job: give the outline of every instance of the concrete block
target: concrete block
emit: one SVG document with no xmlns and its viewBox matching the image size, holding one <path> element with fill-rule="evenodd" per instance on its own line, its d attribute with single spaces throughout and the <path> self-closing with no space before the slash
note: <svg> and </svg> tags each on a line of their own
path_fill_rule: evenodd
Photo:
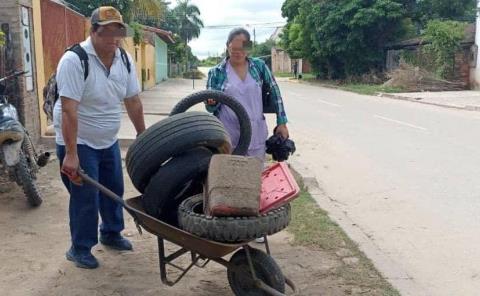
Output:
<svg viewBox="0 0 480 296">
<path fill-rule="evenodd" d="M 230 155 L 214 155 L 211 160 L 208 174 L 207 187 L 205 194 L 205 214 L 213 216 L 255 216 L 259 215 L 261 185 L 261 175 L 263 168 L 263 163 L 256 158 Z"/>
</svg>

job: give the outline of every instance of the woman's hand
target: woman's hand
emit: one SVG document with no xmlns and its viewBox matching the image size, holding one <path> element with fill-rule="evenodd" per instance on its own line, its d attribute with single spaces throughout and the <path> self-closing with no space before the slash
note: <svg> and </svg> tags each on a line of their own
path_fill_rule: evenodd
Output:
<svg viewBox="0 0 480 296">
<path fill-rule="evenodd" d="M 289 134 L 288 129 L 286 125 L 287 124 L 280 124 L 282 125 L 278 125 L 275 129 L 275 134 L 279 134 L 283 137 L 281 138 L 287 139 L 289 138 Z"/>
<path fill-rule="evenodd" d="M 210 106 L 213 106 L 217 104 L 217 102 L 213 99 L 207 99 L 206 104 Z"/>
</svg>

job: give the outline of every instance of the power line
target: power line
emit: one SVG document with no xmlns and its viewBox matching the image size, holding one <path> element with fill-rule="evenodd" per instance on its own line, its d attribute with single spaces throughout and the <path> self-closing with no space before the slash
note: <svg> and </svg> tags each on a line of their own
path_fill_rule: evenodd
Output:
<svg viewBox="0 0 480 296">
<path fill-rule="evenodd" d="M 209 27 L 204 27 L 201 29 L 210 30 L 220 30 L 231 29 L 239 27 L 244 27 L 242 26 L 230 26 L 226 27 L 217 27 L 213 28 Z M 281 28 L 284 26 L 256 26 L 253 28 L 258 29 L 274 29 Z"/>
<path fill-rule="evenodd" d="M 238 24 L 234 24 L 214 25 L 209 25 L 202 27 L 205 29 L 225 29 L 237 27 L 244 27 L 242 26 L 249 27 L 271 27 L 273 26 L 278 27 L 282 26 L 286 24 L 287 23 L 283 21 L 279 21 L 277 22 L 270 22 L 258 23 Z"/>
</svg>

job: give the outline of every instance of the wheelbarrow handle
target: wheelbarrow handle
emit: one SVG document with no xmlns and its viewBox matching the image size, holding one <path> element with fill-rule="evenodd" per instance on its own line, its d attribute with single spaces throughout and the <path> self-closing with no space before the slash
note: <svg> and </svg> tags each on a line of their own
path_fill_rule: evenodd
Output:
<svg viewBox="0 0 480 296">
<path fill-rule="evenodd" d="M 119 196 L 86 174 L 83 170 L 79 169 L 77 173 L 82 179 L 85 183 L 92 186 L 96 188 L 101 192 L 115 201 L 120 204 L 124 207 L 129 208 L 126 204 L 124 200 Z"/>
</svg>

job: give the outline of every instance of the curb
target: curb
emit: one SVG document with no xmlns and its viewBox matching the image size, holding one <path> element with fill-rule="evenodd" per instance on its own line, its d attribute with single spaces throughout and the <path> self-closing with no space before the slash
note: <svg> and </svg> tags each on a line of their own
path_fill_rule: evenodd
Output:
<svg viewBox="0 0 480 296">
<path fill-rule="evenodd" d="M 474 111 L 480 111 L 480 106 L 477 106 L 467 105 L 463 107 L 445 104 L 431 102 L 425 101 L 421 101 L 421 98 L 415 98 L 402 96 L 393 94 L 383 93 L 378 93 L 377 97 L 383 97 L 393 99 L 406 101 L 418 103 L 427 105 L 431 105 L 446 108 L 459 110 Z"/>
<path fill-rule="evenodd" d="M 399 100 L 412 102 L 440 107 L 458 110 L 462 110 L 480 112 L 480 106 L 470 105 L 466 105 L 462 107 L 461 106 L 457 106 L 439 103 L 424 101 L 421 100 L 421 98 L 416 98 L 408 97 L 387 93 L 378 92 L 376 95 L 377 97 L 381 97 Z M 319 82 L 311 82 L 307 80 L 297 80 L 296 83 L 304 84 L 313 86 L 317 86 L 330 89 L 334 89 L 349 92 L 348 90 L 345 90 L 338 86 L 326 84 Z M 363 95 L 353 92 L 351 92 L 359 95 Z"/>
<path fill-rule="evenodd" d="M 341 204 L 327 195 L 316 178 L 314 174 L 307 165 L 297 160 L 290 161 L 290 166 L 295 176 L 299 177 L 302 184 L 316 202 L 319 207 L 326 211 L 331 220 L 338 224 L 352 241 L 356 243 L 361 251 L 369 258 L 377 269 L 385 278 L 389 282 L 403 295 L 426 295 L 426 293 L 405 270 L 404 271 L 400 264 L 389 257 L 364 231 L 364 230 L 348 217 L 347 213 L 343 210 Z"/>
<path fill-rule="evenodd" d="M 331 89 L 343 91 L 348 92 L 348 91 L 342 89 L 338 86 L 325 83 L 319 82 L 313 82 L 308 80 L 302 79 L 300 80 L 298 80 L 297 83 L 302 84 L 313 86 L 321 87 Z"/>
</svg>

